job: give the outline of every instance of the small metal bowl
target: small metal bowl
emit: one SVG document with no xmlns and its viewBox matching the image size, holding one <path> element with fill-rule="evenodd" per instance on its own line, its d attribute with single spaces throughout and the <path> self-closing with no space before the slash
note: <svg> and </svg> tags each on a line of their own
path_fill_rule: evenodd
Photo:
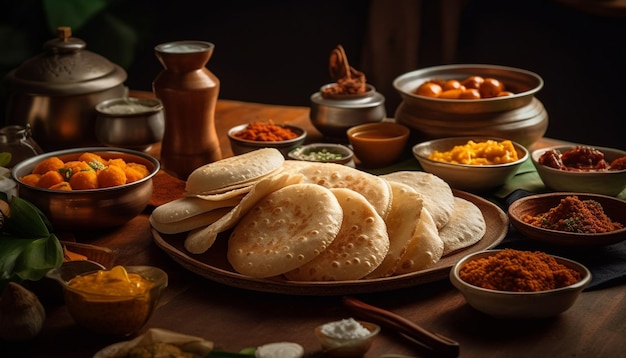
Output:
<svg viewBox="0 0 626 358">
<path fill-rule="evenodd" d="M 451 186 L 456 189 L 474 192 L 482 192 L 494 189 L 502 185 L 515 175 L 519 168 L 529 157 L 528 150 L 519 143 L 513 142 L 515 148 L 519 159 L 515 162 L 503 164 L 487 165 L 456 164 L 437 161 L 428 158 L 430 154 L 436 151 L 447 151 L 458 145 L 464 145 L 470 140 L 477 142 L 482 142 L 491 139 L 499 142 L 505 139 L 492 137 L 453 137 L 432 140 L 416 144 L 412 149 L 413 154 L 425 171 L 433 174 L 439 177 L 445 181 Z"/>
<path fill-rule="evenodd" d="M 130 220 L 139 214 L 147 207 L 153 192 L 153 185 L 152 178 L 160 169 L 160 164 L 157 159 L 145 153 L 128 149 L 100 147 L 87 147 L 70 149 L 46 153 L 30 158 L 19 163 L 11 171 L 12 178 L 18 183 L 18 195 L 32 203 L 41 210 L 51 222 L 55 230 L 86 231 L 92 231 L 119 226 Z M 35 166 L 40 162 L 51 157 L 57 156 L 65 162 L 69 160 L 76 160 L 83 152 L 91 152 L 97 154 L 106 159 L 121 158 L 127 162 L 133 162 L 145 165 L 150 173 L 144 178 L 129 184 L 114 187 L 85 190 L 78 190 L 68 191 L 47 189 L 28 185 L 19 178 L 31 173 Z"/>
<path fill-rule="evenodd" d="M 502 318 L 531 319 L 551 317 L 563 313 L 573 305 L 583 290 L 591 280 L 591 273 L 586 267 L 579 263 L 562 257 L 554 256 L 557 262 L 577 271 L 581 274 L 581 280 L 574 284 L 564 287 L 550 290 L 534 292 L 516 292 L 487 289 L 470 284 L 462 280 L 459 275 L 459 271 L 467 262 L 496 254 L 499 250 L 488 250 L 467 255 L 456 263 L 451 270 L 449 277 L 451 282 L 462 294 L 469 305 L 482 312 L 491 316 Z"/>
<path fill-rule="evenodd" d="M 539 159 L 546 151 L 555 150 L 562 153 L 575 147 L 577 145 L 562 145 L 534 150 L 531 154 L 531 159 L 540 177 L 545 185 L 550 189 L 556 191 L 592 193 L 612 196 L 616 196 L 626 189 L 626 169 L 621 170 L 603 171 L 571 171 L 558 169 L 546 166 L 539 163 Z M 593 146 L 594 148 L 603 153 L 607 162 L 610 162 L 618 158 L 626 156 L 626 151 L 610 148 Z"/>
<path fill-rule="evenodd" d="M 338 140 L 346 140 L 346 131 L 351 127 L 362 124 L 380 122 L 386 118 L 385 99 L 383 95 L 375 90 L 374 86 L 368 85 L 368 92 L 358 95 L 340 95 L 324 96 L 321 91 L 314 93 L 310 98 L 311 105 L 310 116 L 311 124 L 326 137 Z M 331 85 L 327 83 L 322 89 Z"/>
<path fill-rule="evenodd" d="M 164 133 L 164 112 L 162 102 L 155 98 L 116 98 L 101 102 L 96 107 L 97 115 L 95 125 L 95 134 L 100 143 L 107 146 L 141 150 L 147 150 L 154 144 L 162 140 Z"/>
<path fill-rule="evenodd" d="M 227 133 L 233 153 L 236 155 L 247 153 L 262 148 L 276 148 L 282 153 L 285 158 L 287 158 L 290 151 L 302 145 L 306 139 L 307 133 L 305 129 L 298 126 L 287 124 L 282 125 L 280 124 L 275 124 L 289 129 L 298 135 L 296 138 L 282 141 L 258 141 L 242 139 L 236 136 L 234 134 L 247 128 L 248 124 L 243 124 L 231 128 Z"/>
</svg>

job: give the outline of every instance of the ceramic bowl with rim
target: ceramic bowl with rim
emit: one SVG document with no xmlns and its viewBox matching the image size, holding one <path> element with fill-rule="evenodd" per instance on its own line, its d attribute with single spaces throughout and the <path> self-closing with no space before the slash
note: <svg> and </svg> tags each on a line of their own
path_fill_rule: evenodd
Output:
<svg viewBox="0 0 626 358">
<path fill-rule="evenodd" d="M 301 146 L 289 152 L 288 156 L 290 159 L 297 160 L 321 163 L 333 163 L 354 166 L 353 151 L 345 145 L 330 143 L 313 143 Z"/>
<path fill-rule="evenodd" d="M 355 321 L 361 326 L 369 331 L 369 334 L 363 336 L 353 337 L 343 337 L 336 335 L 330 335 L 326 333 L 324 327 L 329 324 L 337 324 L 341 322 L 331 322 L 315 327 L 315 334 L 326 355 L 334 357 L 344 357 L 348 358 L 353 357 L 363 357 L 364 355 L 369 349 L 373 341 L 380 331 L 380 326 L 373 323 L 362 321 Z"/>
<path fill-rule="evenodd" d="M 153 190 L 152 178 L 160 169 L 160 164 L 158 160 L 147 153 L 121 148 L 97 147 L 83 147 L 45 153 L 20 162 L 11 171 L 12 178 L 18 183 L 18 195 L 32 203 L 43 212 L 50 221 L 55 230 L 86 231 L 94 231 L 119 226 L 124 224 L 138 215 L 146 208 L 151 198 Z M 31 173 L 37 164 L 51 157 L 57 157 L 65 162 L 77 159 L 81 154 L 86 152 L 95 153 L 105 159 L 122 159 L 127 163 L 135 163 L 145 165 L 149 172 L 144 178 L 128 184 L 113 187 L 83 190 L 55 190 L 33 186 L 25 183 L 21 178 Z"/>
<path fill-rule="evenodd" d="M 580 281 L 568 286 L 545 291 L 531 292 L 516 292 L 487 289 L 470 284 L 460 279 L 459 272 L 464 265 L 470 261 L 491 256 L 502 250 L 487 250 L 467 255 L 456 263 L 451 270 L 449 277 L 452 284 L 461 292 L 468 304 L 477 310 L 494 317 L 501 318 L 529 319 L 544 318 L 555 316 L 567 311 L 575 302 L 591 280 L 591 273 L 585 266 L 577 262 L 561 257 L 553 256 L 557 262 L 579 272 L 581 277 Z"/>
<path fill-rule="evenodd" d="M 165 126 L 163 105 L 159 99 L 153 98 L 139 98 L 125 97 L 110 99 L 102 102 L 95 106 L 97 114 L 95 124 L 95 135 L 101 144 L 112 147 L 120 147 L 142 151 L 148 149 L 154 144 L 162 140 L 164 134 Z"/>
<path fill-rule="evenodd" d="M 69 312 L 76 322 L 83 327 L 100 334 L 116 336 L 129 336 L 139 331 L 150 318 L 157 304 L 162 292 L 168 286 L 168 275 L 161 269 L 150 266 L 123 266 L 128 275 L 135 274 L 148 281 L 150 285 L 145 292 L 130 294 L 113 294 L 111 290 L 103 289 L 100 294 L 70 286 L 70 281 L 81 275 L 95 274 L 105 269 L 89 268 L 89 266 L 74 267 L 81 264 L 78 260 L 65 264 L 47 273 L 47 277 L 56 280 L 62 286 L 65 303 Z M 108 281 L 104 280 L 101 284 L 106 285 Z"/>
<path fill-rule="evenodd" d="M 508 208 L 508 214 L 511 223 L 522 235 L 533 240 L 553 245 L 575 247 L 589 247 L 611 245 L 626 240 L 626 201 L 609 196 L 596 194 L 568 192 L 539 194 L 527 196 L 514 201 Z M 523 220 L 528 216 L 532 217 L 543 214 L 558 206 L 561 200 L 569 196 L 576 196 L 580 200 L 593 200 L 601 205 L 604 212 L 611 221 L 621 223 L 624 228 L 603 233 L 586 233 L 570 232 L 547 229 L 532 225 Z"/>
<path fill-rule="evenodd" d="M 377 123 L 371 123 L 354 126 L 347 130 L 347 136 L 356 156 L 364 167 L 373 168 L 381 168 L 392 164 L 398 160 L 403 153 L 409 138 L 410 132 L 408 127 L 392 122 L 381 122 Z"/>
<path fill-rule="evenodd" d="M 626 189 L 626 169 L 616 170 L 586 171 L 572 171 L 553 168 L 539 163 L 539 159 L 546 151 L 556 151 L 563 153 L 575 147 L 577 145 L 560 145 L 534 150 L 531 154 L 531 159 L 541 179 L 548 188 L 555 191 L 582 192 L 616 196 Z M 593 147 L 603 153 L 605 160 L 609 163 L 614 160 L 621 157 L 626 157 L 626 151 L 611 148 Z"/>
<path fill-rule="evenodd" d="M 292 131 L 297 134 L 297 137 L 292 139 L 280 141 L 259 141 L 243 139 L 236 136 L 235 134 L 246 129 L 249 124 L 243 124 L 230 128 L 227 133 L 230 143 L 234 155 L 239 155 L 259 149 L 264 148 L 277 148 L 286 159 L 290 151 L 304 144 L 307 135 L 307 131 L 303 128 L 295 125 L 287 124 L 276 124 Z"/>
<path fill-rule="evenodd" d="M 505 140 L 501 138 L 473 136 L 475 137 L 455 137 L 436 139 L 416 144 L 412 149 L 413 154 L 418 161 L 422 169 L 437 176 L 445 181 L 453 188 L 463 190 L 474 192 L 482 192 L 494 189 L 504 184 L 515 175 L 519 168 L 529 157 L 528 150 L 519 143 L 513 142 L 519 160 L 505 164 L 483 165 L 457 164 L 437 161 L 427 158 L 435 151 L 445 152 L 453 149 L 455 146 L 464 145 L 470 140 L 479 143 L 488 140 L 502 141 Z"/>
</svg>

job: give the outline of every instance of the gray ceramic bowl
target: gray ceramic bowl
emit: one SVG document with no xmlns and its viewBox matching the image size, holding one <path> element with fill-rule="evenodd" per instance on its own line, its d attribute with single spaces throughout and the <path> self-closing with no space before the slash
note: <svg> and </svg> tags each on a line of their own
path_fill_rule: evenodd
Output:
<svg viewBox="0 0 626 358">
<path fill-rule="evenodd" d="M 445 181 L 451 186 L 456 189 L 465 190 L 475 192 L 482 192 L 494 189 L 502 185 L 515 175 L 520 166 L 528 159 L 529 155 L 527 149 L 519 143 L 513 142 L 515 148 L 519 159 L 512 163 L 492 165 L 480 165 L 456 164 L 441 162 L 429 159 L 428 156 L 434 151 L 440 151 L 442 152 L 451 150 L 454 146 L 466 144 L 470 140 L 477 142 L 481 142 L 489 139 L 499 141 L 505 140 L 504 139 L 491 137 L 453 137 L 432 140 L 416 144 L 412 149 L 413 154 L 420 164 L 422 169 L 437 176 Z"/>
<path fill-rule="evenodd" d="M 543 86 L 543 80 L 539 75 L 526 70 L 510 67 L 486 64 L 456 64 L 430 67 L 406 73 L 396 78 L 393 83 L 394 87 L 409 106 L 418 107 L 423 109 L 441 112 L 462 114 L 483 113 L 506 111 L 522 107 L 530 103 L 536 94 Z M 507 90 L 513 92 L 513 96 L 479 99 L 475 100 L 447 99 L 434 98 L 416 95 L 412 92 L 426 81 L 438 78 L 446 80 L 454 79 L 461 80 L 471 76 L 491 77 L 497 79 L 504 83 Z"/>
<path fill-rule="evenodd" d="M 459 270 L 469 261 L 489 256 L 498 252 L 500 250 L 488 250 L 467 255 L 455 264 L 451 270 L 449 277 L 451 282 L 462 294 L 469 305 L 482 312 L 495 317 L 504 318 L 542 318 L 555 316 L 569 309 L 575 302 L 583 290 L 591 280 L 591 274 L 587 268 L 581 264 L 565 258 L 554 256 L 557 262 L 575 270 L 581 273 L 581 280 L 575 284 L 565 287 L 551 290 L 535 292 L 512 292 L 487 289 L 468 284 L 459 277 Z"/>
<path fill-rule="evenodd" d="M 311 103 L 310 118 L 312 125 L 326 137 L 344 140 L 346 139 L 346 131 L 351 127 L 362 124 L 380 122 L 386 118 L 385 99 L 383 95 L 375 91 L 374 86 L 368 85 L 368 92 L 361 95 L 347 95 L 333 96 L 329 98 L 322 96 L 321 91 L 313 94 L 310 98 Z"/>
<path fill-rule="evenodd" d="M 234 134 L 247 128 L 248 124 L 243 124 L 231 128 L 227 133 L 233 153 L 236 155 L 242 154 L 263 148 L 276 148 L 282 153 L 285 158 L 287 158 L 290 151 L 302 145 L 306 139 L 307 133 L 305 129 L 301 127 L 287 124 L 280 125 L 291 130 L 299 136 L 295 138 L 288 140 L 272 142 L 266 141 L 257 141 L 242 139 L 235 136 Z"/>
<path fill-rule="evenodd" d="M 122 225 L 142 212 L 147 206 L 150 200 L 153 189 L 152 177 L 160 170 L 160 164 L 157 159 L 145 153 L 127 149 L 100 147 L 87 147 L 63 150 L 42 154 L 23 161 L 12 168 L 12 178 L 18 182 L 18 195 L 32 203 L 42 211 L 52 223 L 54 229 L 58 230 L 81 231 L 93 231 Z M 147 177 L 132 183 L 115 187 L 86 190 L 63 191 L 46 189 L 32 186 L 22 182 L 20 178 L 32 172 L 33 168 L 40 162 L 55 155 L 65 161 L 77 159 L 84 152 L 96 153 L 106 159 L 121 158 L 128 162 L 144 164 L 150 172 Z"/>
<path fill-rule="evenodd" d="M 563 145 L 539 149 L 532 152 L 531 157 L 539 175 L 546 186 L 552 190 L 557 191 L 592 193 L 613 196 L 617 195 L 626 189 L 626 170 L 578 172 L 562 170 L 539 164 L 538 161 L 543 153 L 550 150 L 557 150 L 562 153 L 574 147 L 574 145 Z M 606 161 L 610 162 L 615 159 L 621 157 L 626 156 L 626 151 L 611 148 L 599 147 L 592 147 L 604 153 Z"/>
<path fill-rule="evenodd" d="M 353 151 L 345 145 L 329 143 L 312 143 L 295 148 L 288 153 L 289 159 L 313 162 L 344 164 L 345 165 L 354 166 Z M 323 152 L 332 154 L 332 157 L 327 157 Z M 322 151 L 322 155 L 316 154 Z"/>
</svg>

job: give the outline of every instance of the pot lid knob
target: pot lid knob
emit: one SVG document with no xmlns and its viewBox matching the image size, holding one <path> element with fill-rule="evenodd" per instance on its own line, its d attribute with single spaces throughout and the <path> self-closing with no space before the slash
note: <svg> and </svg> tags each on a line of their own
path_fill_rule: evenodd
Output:
<svg viewBox="0 0 626 358">
<path fill-rule="evenodd" d="M 72 37 L 72 31 L 70 27 L 66 26 L 62 26 L 57 28 L 58 38 L 47 41 L 43 46 L 44 50 L 54 53 L 69 53 L 78 51 L 82 50 L 86 47 L 86 43 L 82 40 L 77 38 Z"/>
</svg>

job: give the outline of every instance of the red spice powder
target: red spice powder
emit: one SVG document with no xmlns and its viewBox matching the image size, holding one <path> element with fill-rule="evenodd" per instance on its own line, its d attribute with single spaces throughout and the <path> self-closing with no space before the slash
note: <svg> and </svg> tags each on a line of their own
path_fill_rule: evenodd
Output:
<svg viewBox="0 0 626 358">
<path fill-rule="evenodd" d="M 262 141 L 271 142 L 282 141 L 297 138 L 298 134 L 294 132 L 289 128 L 274 124 L 271 120 L 267 123 L 261 122 L 255 122 L 249 123 L 245 129 L 235 133 L 234 136 L 242 139 L 256 141 Z"/>
<path fill-rule="evenodd" d="M 459 275 L 462 280 L 472 285 L 488 289 L 503 291 L 522 292 L 534 292 L 554 289 L 571 285 L 581 280 L 581 276 L 579 272 L 557 262 L 554 257 L 539 251 L 532 252 L 509 249 L 505 249 L 495 254 L 467 262 L 459 271 Z"/>
<path fill-rule="evenodd" d="M 534 216 L 529 215 L 521 219 L 531 225 L 543 228 L 561 231 L 580 233 L 602 233 L 614 231 L 623 228 L 623 224 L 617 222 L 613 222 L 605 213 L 601 204 L 594 200 L 581 200 L 576 196 L 568 196 L 561 200 L 559 205 L 551 209 L 547 212 Z"/>
</svg>

